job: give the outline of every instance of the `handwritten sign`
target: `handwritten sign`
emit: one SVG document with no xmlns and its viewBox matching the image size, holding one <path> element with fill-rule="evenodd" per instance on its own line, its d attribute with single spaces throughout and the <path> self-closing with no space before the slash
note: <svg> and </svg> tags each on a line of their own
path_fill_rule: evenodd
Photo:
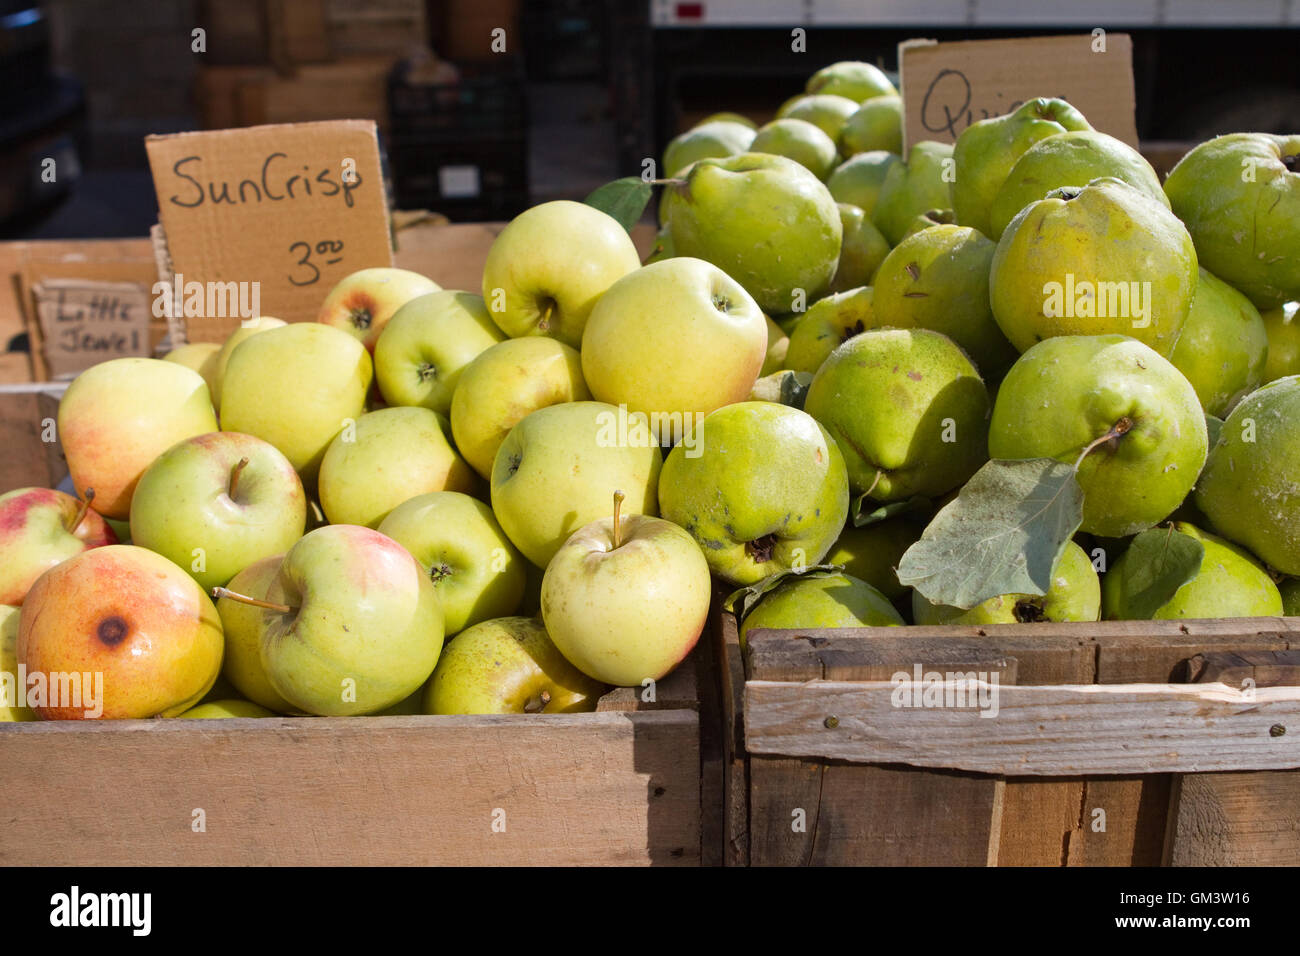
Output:
<svg viewBox="0 0 1300 956">
<path fill-rule="evenodd" d="M 185 301 L 259 302 L 261 313 L 290 321 L 313 321 L 325 296 L 340 279 L 358 269 L 393 265 L 389 223 L 374 122 L 349 120 L 268 126 L 148 137 L 146 143 L 172 270 L 182 277 Z M 188 341 L 220 341 L 245 318 L 232 308 L 202 309 L 197 316 L 189 307 L 182 315 Z M 191 284 L 219 287 L 220 295 L 210 297 L 194 292 Z M 159 276 L 170 287 L 175 276 Z M 245 284 L 258 284 L 253 295 Z M 180 309 L 180 295 L 172 307 Z"/>
<path fill-rule="evenodd" d="M 70 378 L 96 363 L 120 357 L 150 355 L 150 323 L 152 296 L 147 286 L 130 283 L 115 283 L 64 279 L 43 281 L 33 288 L 49 374 L 53 379 Z"/>
<path fill-rule="evenodd" d="M 899 45 L 905 150 L 917 141 L 930 140 L 951 143 L 973 122 L 1009 113 L 1035 96 L 1066 99 L 1086 116 L 1093 127 L 1137 148 L 1131 38 L 1126 34 L 1100 33 L 1071 36 L 938 43 L 932 40 L 909 40 Z"/>
</svg>

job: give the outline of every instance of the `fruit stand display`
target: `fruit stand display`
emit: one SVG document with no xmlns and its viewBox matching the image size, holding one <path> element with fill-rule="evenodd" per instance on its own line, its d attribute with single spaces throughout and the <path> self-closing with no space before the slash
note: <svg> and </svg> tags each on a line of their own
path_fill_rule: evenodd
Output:
<svg viewBox="0 0 1300 956">
<path fill-rule="evenodd" d="M 721 113 L 678 136 L 638 175 L 523 211 L 502 227 L 459 227 L 422 246 L 428 266 L 394 267 L 373 127 L 351 122 L 149 138 L 162 222 L 154 234 L 173 352 L 87 363 L 69 384 L 0 391 L 0 426 L 11 448 L 0 514 L 0 764 L 27 782 L 27 809 L 0 833 L 0 857 L 15 862 L 1155 864 L 1300 862 L 1300 490 L 1300 363 L 1293 302 L 1300 298 L 1300 135 L 1226 134 L 1190 149 L 1163 181 L 1134 145 L 1095 127 L 1071 100 L 1035 97 L 942 141 L 908 142 L 903 98 L 876 66 L 848 61 L 818 69 L 767 125 Z M 320 188 L 270 174 L 289 153 Z M 657 235 L 638 225 L 659 186 Z M 483 240 L 453 269 L 452 242 Z M 51 321 L 88 322 L 94 309 L 62 310 Z"/>
</svg>

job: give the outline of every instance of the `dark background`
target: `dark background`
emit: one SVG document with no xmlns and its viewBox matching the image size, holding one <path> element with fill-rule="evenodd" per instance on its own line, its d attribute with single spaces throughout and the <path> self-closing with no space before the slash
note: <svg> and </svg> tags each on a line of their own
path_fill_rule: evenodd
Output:
<svg viewBox="0 0 1300 956">
<path fill-rule="evenodd" d="M 892 71 L 899 41 L 916 37 L 951 39 L 1085 32 L 1096 26 L 1133 35 L 1139 133 L 1143 140 L 1195 141 L 1236 130 L 1291 132 L 1300 129 L 1300 29 L 1300 4 L 1291 0 L 1212 4 L 1156 3 L 1149 23 L 1130 11 L 1128 23 L 1088 22 L 1087 4 L 1038 1 L 1012 23 L 905 22 L 907 4 L 876 3 L 892 10 L 889 26 L 819 23 L 819 3 L 800 0 L 765 5 L 781 26 L 727 25 L 739 2 L 674 3 L 663 0 L 450 0 L 0 0 L 0 237 L 13 238 L 143 236 L 157 216 L 143 148 L 143 136 L 188 129 L 361 115 L 380 121 L 398 208 L 429 208 L 455 220 L 506 219 L 530 203 L 561 197 L 579 198 L 608 179 L 639 172 L 642 158 L 659 155 L 667 139 L 710 111 L 729 109 L 764 120 L 818 68 L 837 59 L 865 59 Z M 443 195 L 436 171 L 447 164 L 478 169 L 479 195 Z M 437 79 L 439 62 L 455 63 L 459 84 L 449 87 L 405 82 L 402 64 L 411 57 Z M 791 27 L 807 27 L 807 53 L 791 53 Z M 56 157 L 56 182 L 42 182 L 40 162 Z M 490 49 L 491 30 L 505 29 L 506 52 Z M 192 50 L 194 29 L 205 30 L 205 51 Z"/>
</svg>

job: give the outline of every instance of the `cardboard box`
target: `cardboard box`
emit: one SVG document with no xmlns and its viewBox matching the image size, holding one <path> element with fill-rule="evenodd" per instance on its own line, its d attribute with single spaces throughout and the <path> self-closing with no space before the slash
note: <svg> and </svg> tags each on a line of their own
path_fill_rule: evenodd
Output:
<svg viewBox="0 0 1300 956">
<path fill-rule="evenodd" d="M 201 123 L 205 129 L 222 129 L 258 125 L 350 119 L 370 119 L 383 131 L 388 125 L 387 78 L 398 58 L 394 55 L 369 55 L 325 63 L 300 65 L 290 75 L 281 75 L 269 66 L 205 66 L 198 70 L 195 91 Z"/>
</svg>

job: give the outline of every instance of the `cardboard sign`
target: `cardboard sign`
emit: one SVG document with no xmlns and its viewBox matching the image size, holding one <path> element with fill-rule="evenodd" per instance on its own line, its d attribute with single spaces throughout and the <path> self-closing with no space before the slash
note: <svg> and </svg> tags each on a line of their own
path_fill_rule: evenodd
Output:
<svg viewBox="0 0 1300 956">
<path fill-rule="evenodd" d="M 37 284 L 33 289 L 49 375 L 55 379 L 72 377 L 96 363 L 127 356 L 150 357 L 150 322 L 153 298 L 148 287 L 132 283 L 116 283 L 69 279 L 54 279 Z"/>
<path fill-rule="evenodd" d="M 1131 38 L 1126 34 L 1107 33 L 1021 39 L 965 41 L 939 43 L 932 40 L 909 40 L 899 45 L 900 83 L 903 100 L 904 146 L 906 152 L 916 141 L 929 140 L 951 143 L 974 121 L 1007 114 L 1034 97 L 1054 97 L 1066 100 L 1082 112 L 1094 128 L 1137 148 Z"/>
<path fill-rule="evenodd" d="M 325 295 L 347 274 L 365 268 L 393 265 L 387 206 L 373 121 L 344 120 L 150 136 L 145 140 L 174 276 L 160 276 L 165 285 L 181 293 L 169 305 L 183 316 L 188 341 L 220 341 L 248 317 L 237 313 L 256 301 L 258 313 L 291 321 L 314 321 Z"/>
</svg>

